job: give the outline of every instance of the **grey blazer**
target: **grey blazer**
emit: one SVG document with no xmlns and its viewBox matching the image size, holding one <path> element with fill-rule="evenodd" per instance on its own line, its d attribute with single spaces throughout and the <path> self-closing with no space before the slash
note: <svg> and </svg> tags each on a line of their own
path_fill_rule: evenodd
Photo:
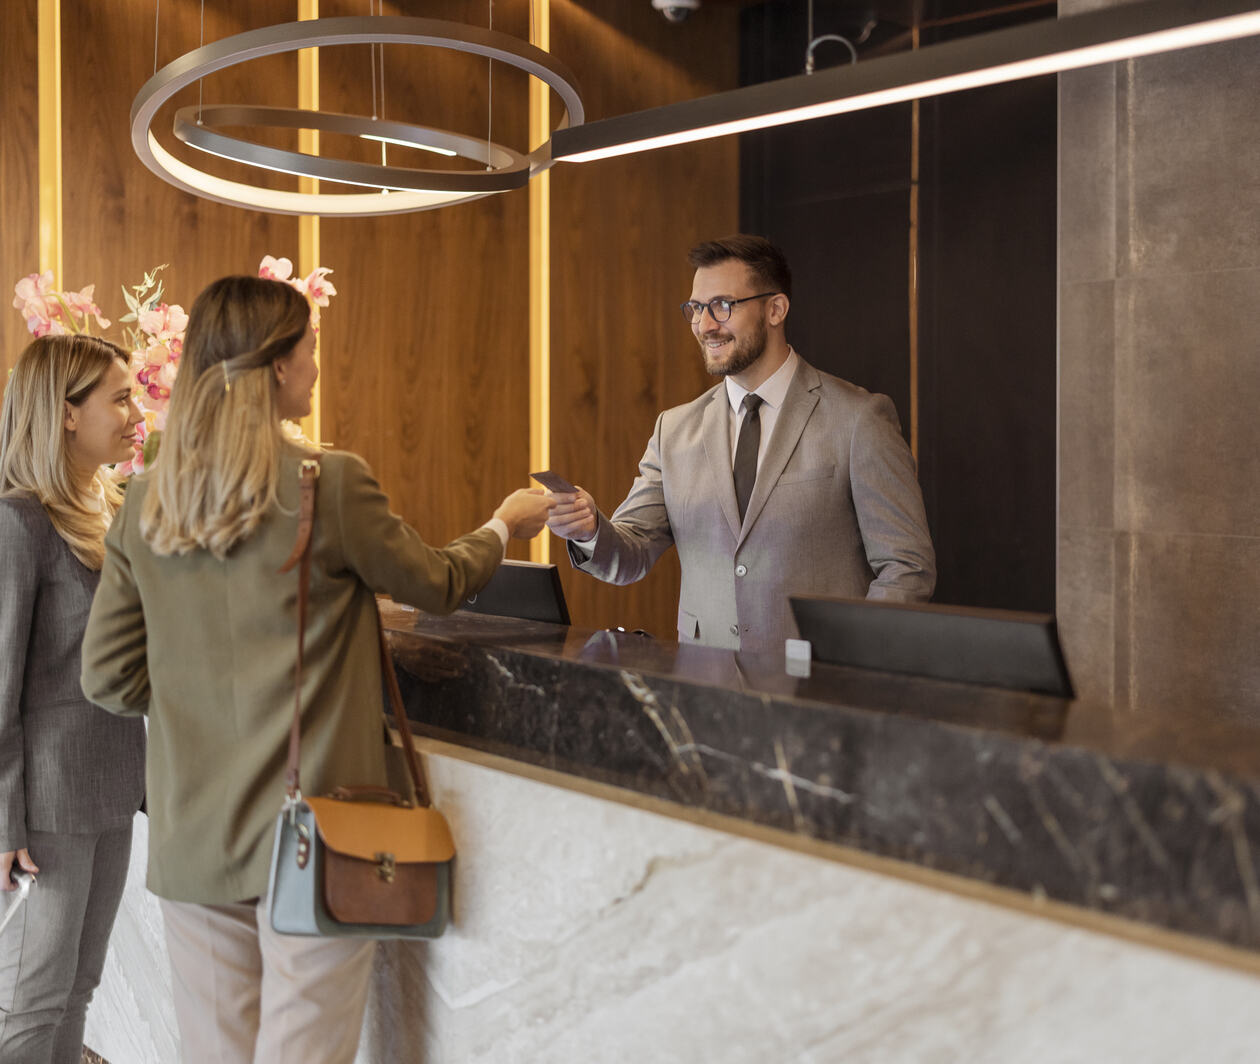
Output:
<svg viewBox="0 0 1260 1064">
<path fill-rule="evenodd" d="M 609 520 L 601 513 L 592 557 L 569 544 L 573 565 L 606 581 L 624 585 L 642 578 L 671 543 L 678 547 L 682 573 L 678 619 L 679 640 L 739 650 L 782 650 L 784 638 L 797 635 L 787 596 L 799 592 L 902 601 L 927 601 L 935 585 L 935 559 L 913 461 L 890 400 L 815 369 L 801 359 L 765 451 L 744 521 L 739 521 L 733 480 L 727 393 L 723 382 L 689 403 L 666 411 L 659 416 L 630 493 Z"/>
<path fill-rule="evenodd" d="M 94 833 L 130 825 L 144 794 L 145 733 L 142 721 L 119 719 L 86 701 L 79 683 L 81 644 L 99 574 L 81 564 L 54 528 L 43 506 L 33 496 L 0 498 L 0 852 L 26 847 L 28 830 L 67 833 Z"/>
</svg>

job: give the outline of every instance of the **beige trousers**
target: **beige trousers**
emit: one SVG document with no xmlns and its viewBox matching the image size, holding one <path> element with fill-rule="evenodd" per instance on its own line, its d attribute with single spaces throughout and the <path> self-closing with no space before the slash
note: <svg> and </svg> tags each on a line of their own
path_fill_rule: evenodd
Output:
<svg viewBox="0 0 1260 1064">
<path fill-rule="evenodd" d="M 358 1047 L 375 946 L 374 940 L 277 935 L 269 925 L 265 901 L 217 906 L 161 900 L 172 972 L 175 1008 L 184 1064 L 352 1064 Z"/>
</svg>

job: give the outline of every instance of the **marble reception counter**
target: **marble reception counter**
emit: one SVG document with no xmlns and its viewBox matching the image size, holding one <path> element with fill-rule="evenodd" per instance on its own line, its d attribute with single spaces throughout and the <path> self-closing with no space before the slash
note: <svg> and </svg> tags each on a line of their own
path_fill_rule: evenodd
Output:
<svg viewBox="0 0 1260 1064">
<path fill-rule="evenodd" d="M 1096 706 L 819 666 L 807 681 L 785 676 L 780 662 L 616 634 L 465 615 L 434 619 L 387 604 L 384 614 L 401 684 L 423 748 L 430 785 L 457 841 L 453 922 L 440 940 L 381 942 L 356 1064 L 639 1064 L 749 1064 L 965 1060 L 972 1064 L 1061 1064 L 1066 1060 L 1183 1064 L 1184 1060 L 1253 1061 L 1259 999 L 1255 727 L 1244 720 L 1121 719 Z M 86 1043 L 116 1064 L 168 1064 L 179 1055 L 160 910 L 144 886 L 149 823 L 137 815 L 131 867 L 102 982 L 89 1011 Z"/>
<path fill-rule="evenodd" d="M 1126 715 L 1082 702 L 814 664 L 810 678 L 787 676 L 781 658 L 679 645 L 625 633 L 570 628 L 464 613 L 437 619 L 385 602 L 381 607 L 409 714 L 420 735 L 584 785 L 595 785 L 688 818 L 838 859 L 892 859 L 908 872 L 946 873 L 960 884 L 998 888 L 992 898 L 1101 922 L 1122 934 L 1157 929 L 1195 936 L 1211 954 L 1214 945 L 1260 951 L 1260 717 L 1200 720 L 1190 705 L 1174 719 Z"/>
</svg>

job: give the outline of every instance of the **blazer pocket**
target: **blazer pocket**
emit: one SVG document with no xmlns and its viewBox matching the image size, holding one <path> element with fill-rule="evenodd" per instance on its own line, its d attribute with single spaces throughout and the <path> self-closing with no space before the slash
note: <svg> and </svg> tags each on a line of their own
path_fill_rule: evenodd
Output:
<svg viewBox="0 0 1260 1064">
<path fill-rule="evenodd" d="M 782 485 L 815 480 L 833 478 L 837 466 L 833 465 L 801 470 L 786 471 L 778 478 L 778 484 Z"/>
<path fill-rule="evenodd" d="M 694 641 L 699 639 L 699 620 L 695 615 L 679 607 L 677 618 L 677 629 L 682 641 Z"/>
</svg>

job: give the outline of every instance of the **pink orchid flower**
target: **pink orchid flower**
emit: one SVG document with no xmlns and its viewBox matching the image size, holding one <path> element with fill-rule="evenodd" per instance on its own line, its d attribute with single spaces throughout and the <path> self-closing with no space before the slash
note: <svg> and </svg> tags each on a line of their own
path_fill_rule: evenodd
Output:
<svg viewBox="0 0 1260 1064">
<path fill-rule="evenodd" d="M 35 316 L 35 306 L 40 309 L 42 317 L 51 318 L 57 306 L 52 286 L 53 280 L 53 271 L 46 271 L 41 274 L 30 274 L 18 281 L 14 288 L 15 296 L 12 306 L 24 311 L 24 316 Z"/>
<path fill-rule="evenodd" d="M 165 392 L 169 397 L 170 391 L 173 387 L 178 369 L 176 363 L 172 361 L 168 361 L 157 370 L 156 376 L 156 380 L 158 384 Z"/>
<path fill-rule="evenodd" d="M 51 270 L 41 274 L 31 274 L 18 281 L 14 289 L 15 295 L 13 306 L 21 311 L 28 330 L 35 336 L 64 334 L 69 331 L 62 323 L 66 311 L 57 298 L 58 294 L 52 287 L 53 277 Z"/>
<path fill-rule="evenodd" d="M 87 286 L 78 292 L 61 292 L 61 299 L 71 312 L 82 316 L 85 329 L 89 315 L 95 317 L 99 328 L 106 329 L 110 327 L 111 322 L 102 316 L 101 308 L 94 303 L 94 284 Z"/>
<path fill-rule="evenodd" d="M 329 268 L 318 267 L 307 276 L 304 282 L 306 294 L 313 303 L 320 307 L 325 307 L 329 306 L 330 297 L 336 295 L 337 291 L 333 284 L 327 280 L 327 275 L 333 271 Z"/>
<path fill-rule="evenodd" d="M 168 342 L 178 336 L 182 336 L 187 326 L 188 316 L 181 306 L 163 303 L 155 307 L 140 312 L 137 317 L 138 326 L 142 332 L 163 342 Z"/>
<path fill-rule="evenodd" d="M 293 265 L 291 260 L 287 258 L 276 258 L 267 254 L 260 262 L 258 273 L 259 277 L 281 281 L 289 281 L 293 271 Z"/>
<path fill-rule="evenodd" d="M 48 335 L 67 335 L 70 331 L 57 319 L 42 318 L 37 316 L 27 317 L 26 323 L 28 330 L 36 339 Z"/>
<path fill-rule="evenodd" d="M 143 352 L 143 363 L 145 367 L 160 367 L 165 365 L 173 358 L 173 353 L 167 344 L 159 340 L 148 345 Z"/>
<path fill-rule="evenodd" d="M 170 389 L 161 385 L 151 379 L 147 386 L 146 390 L 150 399 L 157 402 L 164 402 L 170 398 Z"/>
</svg>

